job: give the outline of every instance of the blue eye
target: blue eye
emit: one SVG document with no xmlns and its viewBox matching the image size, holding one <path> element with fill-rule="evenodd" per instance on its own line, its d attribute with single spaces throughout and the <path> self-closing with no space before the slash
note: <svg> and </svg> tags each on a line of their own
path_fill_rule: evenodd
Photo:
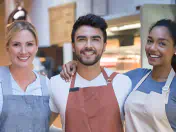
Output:
<svg viewBox="0 0 176 132">
<path fill-rule="evenodd" d="M 29 46 L 33 46 L 35 44 L 31 43 L 26 44 Z"/>
</svg>

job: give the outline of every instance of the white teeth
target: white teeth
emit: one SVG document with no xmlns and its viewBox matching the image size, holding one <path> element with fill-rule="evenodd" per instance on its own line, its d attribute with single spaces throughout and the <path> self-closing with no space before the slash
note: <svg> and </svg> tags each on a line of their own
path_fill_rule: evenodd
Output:
<svg viewBox="0 0 176 132">
<path fill-rule="evenodd" d="M 85 52 L 86 55 L 91 55 L 95 52 Z"/>
<path fill-rule="evenodd" d="M 19 59 L 23 60 L 27 60 L 28 58 L 29 57 L 21 58 L 19 56 Z"/>
<path fill-rule="evenodd" d="M 160 56 L 154 55 L 150 55 L 150 57 L 154 58 L 158 58 Z"/>
</svg>

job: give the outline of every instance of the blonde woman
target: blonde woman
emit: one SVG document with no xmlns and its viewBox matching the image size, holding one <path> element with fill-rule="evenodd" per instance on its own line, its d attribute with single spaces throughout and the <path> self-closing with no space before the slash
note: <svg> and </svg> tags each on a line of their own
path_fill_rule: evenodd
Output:
<svg viewBox="0 0 176 132">
<path fill-rule="evenodd" d="M 40 75 L 36 72 L 32 70 L 32 63 L 38 49 L 38 38 L 35 27 L 30 23 L 26 21 L 15 21 L 7 26 L 6 33 L 6 48 L 9 55 L 11 61 L 11 65 L 4 67 L 0 67 L 0 132 L 48 132 L 49 128 L 48 123 L 49 125 L 50 112 L 49 105 L 48 82 L 48 78 L 44 76 Z"/>
</svg>

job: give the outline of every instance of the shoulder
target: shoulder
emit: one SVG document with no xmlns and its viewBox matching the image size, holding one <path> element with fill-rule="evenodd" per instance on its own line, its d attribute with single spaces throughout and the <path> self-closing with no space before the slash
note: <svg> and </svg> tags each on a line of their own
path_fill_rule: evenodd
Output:
<svg viewBox="0 0 176 132">
<path fill-rule="evenodd" d="M 131 91 L 132 85 L 131 79 L 127 76 L 123 74 L 119 74 L 121 73 L 117 74 L 113 80 L 113 85 L 115 85 L 117 87 L 121 87 L 122 89 L 126 89 L 127 91 Z"/>
<path fill-rule="evenodd" d="M 9 67 L 7 66 L 0 66 L 0 81 L 3 80 L 3 76 L 8 73 L 6 72 L 9 72 Z"/>
<path fill-rule="evenodd" d="M 51 77 L 51 78 L 49 82 L 49 87 L 53 90 L 57 90 L 58 91 L 59 90 L 64 91 L 64 89 L 69 89 L 70 83 L 71 82 L 67 82 L 60 77 L 60 75 L 58 75 Z"/>
<path fill-rule="evenodd" d="M 150 71 L 152 70 L 150 69 L 142 68 L 139 68 L 132 70 L 123 74 L 127 75 L 130 79 L 133 79 L 135 77 L 140 77 L 140 78 L 145 75 Z"/>
<path fill-rule="evenodd" d="M 9 67 L 7 66 L 0 66 L 0 74 L 1 74 L 8 71 L 9 69 Z"/>
</svg>

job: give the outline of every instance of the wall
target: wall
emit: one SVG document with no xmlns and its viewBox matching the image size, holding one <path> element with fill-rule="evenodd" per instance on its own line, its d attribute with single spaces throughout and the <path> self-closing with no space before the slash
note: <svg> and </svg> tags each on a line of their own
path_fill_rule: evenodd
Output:
<svg viewBox="0 0 176 132">
<path fill-rule="evenodd" d="M 129 15 L 127 14 L 135 13 L 136 11 L 136 6 L 142 5 L 145 4 L 154 4 L 152 3 L 159 4 L 170 4 L 176 2 L 173 0 L 109 0 L 109 3 L 108 7 L 109 11 L 109 15 L 120 14 L 118 15 L 123 14 L 121 15 L 125 14 Z"/>
<path fill-rule="evenodd" d="M 33 0 L 31 8 L 30 15 L 32 22 L 36 27 L 38 32 L 39 38 L 39 47 L 46 47 L 50 46 L 49 29 L 49 20 L 48 9 L 51 7 L 66 3 L 70 2 L 74 2 L 74 0 L 54 0 L 50 1 L 42 0 Z"/>
</svg>

